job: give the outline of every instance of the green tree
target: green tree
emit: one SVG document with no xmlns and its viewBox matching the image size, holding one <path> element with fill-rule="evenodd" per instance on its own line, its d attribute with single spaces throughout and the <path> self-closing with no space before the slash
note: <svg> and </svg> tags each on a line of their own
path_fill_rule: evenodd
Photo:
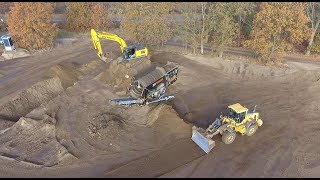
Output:
<svg viewBox="0 0 320 180">
<path fill-rule="evenodd" d="M 254 21 L 254 25 L 253 29 L 251 33 L 251 39 L 245 42 L 246 47 L 250 48 L 256 52 L 260 57 L 260 58 L 266 62 L 282 56 L 286 50 L 292 49 L 293 45 L 302 43 L 310 34 L 310 30 L 307 25 L 309 21 L 307 15 L 306 17 L 305 8 L 306 8 L 304 3 L 290 2 L 269 2 L 267 3 L 261 3 L 260 11 L 258 12 Z"/>
<path fill-rule="evenodd" d="M 67 20 L 65 29 L 76 32 L 89 32 L 92 25 L 91 19 L 92 17 L 92 8 L 91 10 L 92 3 L 90 2 L 70 2 L 66 3 L 67 8 L 66 15 Z"/>
<path fill-rule="evenodd" d="M 53 45 L 53 40 L 57 34 L 57 25 L 52 23 L 53 13 L 53 3 L 35 2 L 15 2 L 11 8 L 11 9 L 6 15 L 9 33 L 17 44 L 20 47 L 28 49 L 40 49 L 49 47 Z"/>
</svg>

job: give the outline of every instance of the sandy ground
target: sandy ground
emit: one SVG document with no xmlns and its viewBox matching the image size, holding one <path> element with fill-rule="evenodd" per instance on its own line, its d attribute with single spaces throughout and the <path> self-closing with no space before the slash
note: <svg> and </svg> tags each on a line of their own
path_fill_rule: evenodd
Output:
<svg viewBox="0 0 320 180">
<path fill-rule="evenodd" d="M 58 48 L 52 51 L 30 57 L 0 62 L 0 177 L 316 177 L 320 175 L 319 132 L 320 124 L 316 116 L 319 109 L 320 65 L 288 60 L 288 68 L 273 68 L 250 64 L 238 61 L 232 61 L 188 55 L 184 56 L 170 53 L 159 53 L 152 55 L 151 61 L 158 64 L 164 64 L 169 61 L 178 63 L 180 71 L 178 81 L 168 90 L 177 97 L 170 102 L 157 104 L 143 108 L 137 107 L 125 108 L 109 104 L 111 98 L 121 96 L 100 76 L 109 75 L 105 72 L 110 66 L 98 60 L 89 40 L 83 40 L 70 47 Z M 237 136 L 236 141 L 230 145 L 223 144 L 217 135 L 216 146 L 209 154 L 205 154 L 191 139 L 191 125 L 207 127 L 226 106 L 237 101 L 249 108 L 256 105 L 264 124 L 253 137 Z M 117 53 L 118 49 L 114 43 L 104 46 Z"/>
</svg>

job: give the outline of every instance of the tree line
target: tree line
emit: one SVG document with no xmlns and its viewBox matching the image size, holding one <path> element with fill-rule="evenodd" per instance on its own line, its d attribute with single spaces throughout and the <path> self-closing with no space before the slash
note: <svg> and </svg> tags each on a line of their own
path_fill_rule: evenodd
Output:
<svg viewBox="0 0 320 180">
<path fill-rule="evenodd" d="M 204 47 L 209 46 L 218 56 L 222 57 L 225 48 L 231 46 L 248 48 L 254 51 L 259 60 L 265 62 L 278 60 L 287 52 L 299 49 L 307 55 L 314 53 L 320 53 L 320 36 L 319 32 L 320 16 L 320 3 L 316 2 L 122 2 L 114 3 L 66 2 L 66 21 L 64 29 L 75 32 L 88 32 L 92 28 L 103 31 L 110 31 L 114 26 L 113 17 L 121 18 L 119 30 L 126 38 L 146 46 L 162 46 L 168 40 L 174 37 L 179 39 L 185 43 L 186 47 L 191 46 L 193 53 L 205 54 Z M 57 34 L 58 28 L 52 21 L 54 14 L 54 3 L 46 2 L 16 2 L 10 4 L 10 10 L 6 15 L 8 32 L 12 35 L 19 46 L 31 49 L 39 49 L 51 46 L 54 38 Z"/>
</svg>

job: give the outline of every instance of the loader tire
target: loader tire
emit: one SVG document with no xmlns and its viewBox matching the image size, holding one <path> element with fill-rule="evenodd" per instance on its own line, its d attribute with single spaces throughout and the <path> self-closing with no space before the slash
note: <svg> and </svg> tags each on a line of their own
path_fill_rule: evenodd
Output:
<svg viewBox="0 0 320 180">
<path fill-rule="evenodd" d="M 225 131 L 222 135 L 222 141 L 226 144 L 230 144 L 234 141 L 236 137 L 236 133 L 234 132 Z"/>
<path fill-rule="evenodd" d="M 252 125 L 248 127 L 246 135 L 249 136 L 250 136 L 254 135 L 258 128 L 258 125 L 256 124 L 252 124 Z"/>
</svg>

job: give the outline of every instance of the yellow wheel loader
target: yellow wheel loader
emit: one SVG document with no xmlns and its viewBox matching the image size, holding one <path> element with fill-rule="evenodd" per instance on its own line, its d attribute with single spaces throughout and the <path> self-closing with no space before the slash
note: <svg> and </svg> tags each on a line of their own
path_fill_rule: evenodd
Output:
<svg viewBox="0 0 320 180">
<path fill-rule="evenodd" d="M 106 54 L 104 54 L 101 46 L 100 39 L 101 38 L 103 38 L 109 40 L 114 41 L 119 43 L 123 58 L 123 60 L 128 61 L 138 58 L 147 57 L 148 55 L 148 49 L 145 47 L 139 45 L 135 45 L 127 46 L 126 42 L 120 37 L 118 35 L 105 32 L 97 32 L 93 29 L 91 29 L 91 36 L 94 47 L 98 52 L 97 54 L 101 60 L 105 61 L 105 63 L 107 59 Z"/>
<path fill-rule="evenodd" d="M 242 135 L 252 136 L 263 123 L 263 121 L 259 118 L 259 114 L 256 110 L 256 105 L 253 110 L 249 111 L 246 107 L 243 106 L 238 103 L 232 105 L 228 106 L 227 115 L 222 115 L 218 118 L 216 118 L 214 122 L 205 130 L 201 128 L 194 126 L 192 128 L 192 140 L 202 149 L 207 153 L 209 153 L 215 145 L 215 142 L 212 137 L 219 134 L 222 136 L 222 141 L 226 144 L 231 144 L 235 140 L 236 136 L 236 131 Z"/>
</svg>

